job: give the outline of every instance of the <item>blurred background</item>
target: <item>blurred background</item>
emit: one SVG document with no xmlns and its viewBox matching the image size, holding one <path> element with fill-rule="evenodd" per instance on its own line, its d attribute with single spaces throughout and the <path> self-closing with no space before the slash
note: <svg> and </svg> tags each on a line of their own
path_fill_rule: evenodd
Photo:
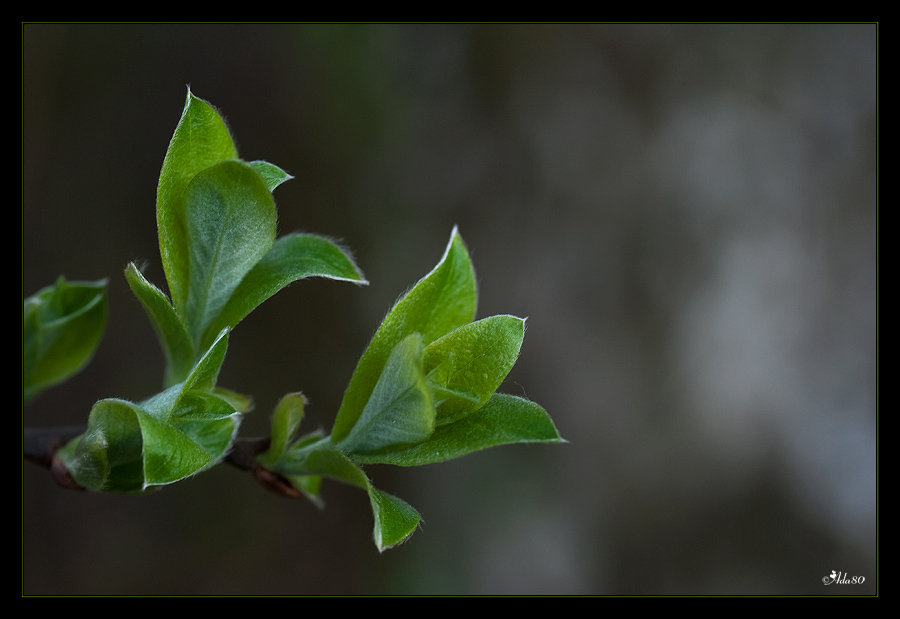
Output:
<svg viewBox="0 0 900 619">
<path fill-rule="evenodd" d="M 188 88 L 223 111 L 245 160 L 270 160 L 296 177 L 276 190 L 281 233 L 303 230 L 338 238 L 351 248 L 371 284 L 366 287 L 321 280 L 299 281 L 267 302 L 235 330 L 220 382 L 257 398 L 241 435 L 265 435 L 271 409 L 284 392 L 302 390 L 311 400 L 304 429 L 329 428 L 357 359 L 392 302 L 436 264 L 456 224 L 471 251 L 480 285 L 479 317 L 505 313 L 529 317 L 522 357 L 500 391 L 528 397 L 548 409 L 568 445 L 503 447 L 427 468 L 367 468 L 376 485 L 403 498 L 423 513 L 424 526 L 404 545 L 380 555 L 371 541 L 372 514 L 364 492 L 326 481 L 324 509 L 270 495 L 239 470 L 226 465 L 144 497 L 123 497 L 65 492 L 34 464 L 23 465 L 23 592 L 32 594 L 872 594 L 877 584 L 877 29 L 876 25 L 23 25 L 23 295 L 30 295 L 62 275 L 74 280 L 109 278 L 110 316 L 106 334 L 93 364 L 68 383 L 46 393 L 23 412 L 25 426 L 84 424 L 93 402 L 106 396 L 140 400 L 160 390 L 164 363 L 152 329 L 121 274 L 129 260 L 145 261 L 147 278 L 164 288 L 155 227 L 155 189 L 163 158 Z M 865 578 L 863 585 L 822 585 L 832 571 Z"/>
</svg>

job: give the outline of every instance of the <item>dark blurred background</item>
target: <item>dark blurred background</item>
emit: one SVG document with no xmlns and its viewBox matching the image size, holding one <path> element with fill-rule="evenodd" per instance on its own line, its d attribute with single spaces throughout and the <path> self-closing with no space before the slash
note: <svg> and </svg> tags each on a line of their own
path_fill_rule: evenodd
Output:
<svg viewBox="0 0 900 619">
<path fill-rule="evenodd" d="M 146 261 L 148 279 L 164 287 L 155 227 L 155 188 L 166 147 L 182 110 L 187 87 L 223 111 L 244 158 L 271 160 L 297 177 L 276 190 L 281 233 L 303 230 L 339 238 L 354 251 L 370 287 L 320 280 L 298 282 L 266 303 L 234 331 L 221 383 L 257 398 L 241 434 L 264 435 L 273 404 L 287 391 L 303 390 L 311 401 L 305 428 L 329 428 L 356 361 L 393 300 L 436 264 L 456 223 L 470 249 L 480 282 L 479 318 L 504 312 L 529 317 L 522 357 L 501 390 L 534 399 L 549 411 L 569 445 L 503 447 L 427 468 L 368 468 L 376 485 L 409 501 L 426 521 L 407 544 L 379 555 L 371 541 L 372 515 L 364 492 L 327 481 L 324 510 L 271 495 L 233 467 L 223 466 L 150 495 L 130 498 L 66 492 L 31 463 L 23 468 L 23 589 L 26 594 L 852 594 L 876 592 L 877 27 L 860 25 L 23 25 L 23 295 L 30 295 L 62 275 L 75 280 L 110 278 L 110 316 L 106 334 L 94 362 L 73 380 L 48 392 L 23 412 L 26 426 L 83 424 L 94 401 L 108 396 L 139 400 L 160 389 L 163 359 L 149 324 L 121 274 L 131 260 Z M 821 583 L 833 570 L 866 579 L 862 586 Z"/>
</svg>

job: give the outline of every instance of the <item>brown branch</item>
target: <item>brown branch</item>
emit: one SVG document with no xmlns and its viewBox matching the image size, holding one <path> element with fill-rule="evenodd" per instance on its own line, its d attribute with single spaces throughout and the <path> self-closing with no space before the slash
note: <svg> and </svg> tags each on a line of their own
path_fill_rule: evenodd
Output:
<svg viewBox="0 0 900 619">
<path fill-rule="evenodd" d="M 45 468 L 50 468 L 56 451 L 71 440 L 87 431 L 85 426 L 71 426 L 69 427 L 34 428 L 25 428 L 23 436 L 23 455 L 25 459 Z"/>
</svg>

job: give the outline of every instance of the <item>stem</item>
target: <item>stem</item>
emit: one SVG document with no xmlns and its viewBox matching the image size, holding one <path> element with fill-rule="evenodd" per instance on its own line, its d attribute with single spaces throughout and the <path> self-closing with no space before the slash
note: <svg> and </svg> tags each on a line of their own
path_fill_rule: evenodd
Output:
<svg viewBox="0 0 900 619">
<path fill-rule="evenodd" d="M 54 458 L 57 450 L 86 431 L 86 426 L 72 426 L 68 427 L 25 428 L 23 434 L 23 458 L 49 470 L 55 481 L 61 486 L 68 489 L 84 490 L 76 484 L 60 461 Z M 263 486 L 279 495 L 290 497 L 300 496 L 299 492 L 287 479 L 260 466 L 255 461 L 257 455 L 268 449 L 270 439 L 267 437 L 237 438 L 232 448 L 223 461 L 239 469 L 252 472 L 256 480 Z"/>
</svg>

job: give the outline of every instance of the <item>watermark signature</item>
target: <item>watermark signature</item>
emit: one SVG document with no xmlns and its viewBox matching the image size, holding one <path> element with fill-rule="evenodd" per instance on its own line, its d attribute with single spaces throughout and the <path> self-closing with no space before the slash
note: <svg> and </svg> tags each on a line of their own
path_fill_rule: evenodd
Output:
<svg viewBox="0 0 900 619">
<path fill-rule="evenodd" d="M 833 570 L 830 576 L 823 577 L 822 581 L 824 585 L 839 584 L 863 584 L 865 580 L 865 576 L 849 576 L 848 574 L 838 571 Z"/>
</svg>

